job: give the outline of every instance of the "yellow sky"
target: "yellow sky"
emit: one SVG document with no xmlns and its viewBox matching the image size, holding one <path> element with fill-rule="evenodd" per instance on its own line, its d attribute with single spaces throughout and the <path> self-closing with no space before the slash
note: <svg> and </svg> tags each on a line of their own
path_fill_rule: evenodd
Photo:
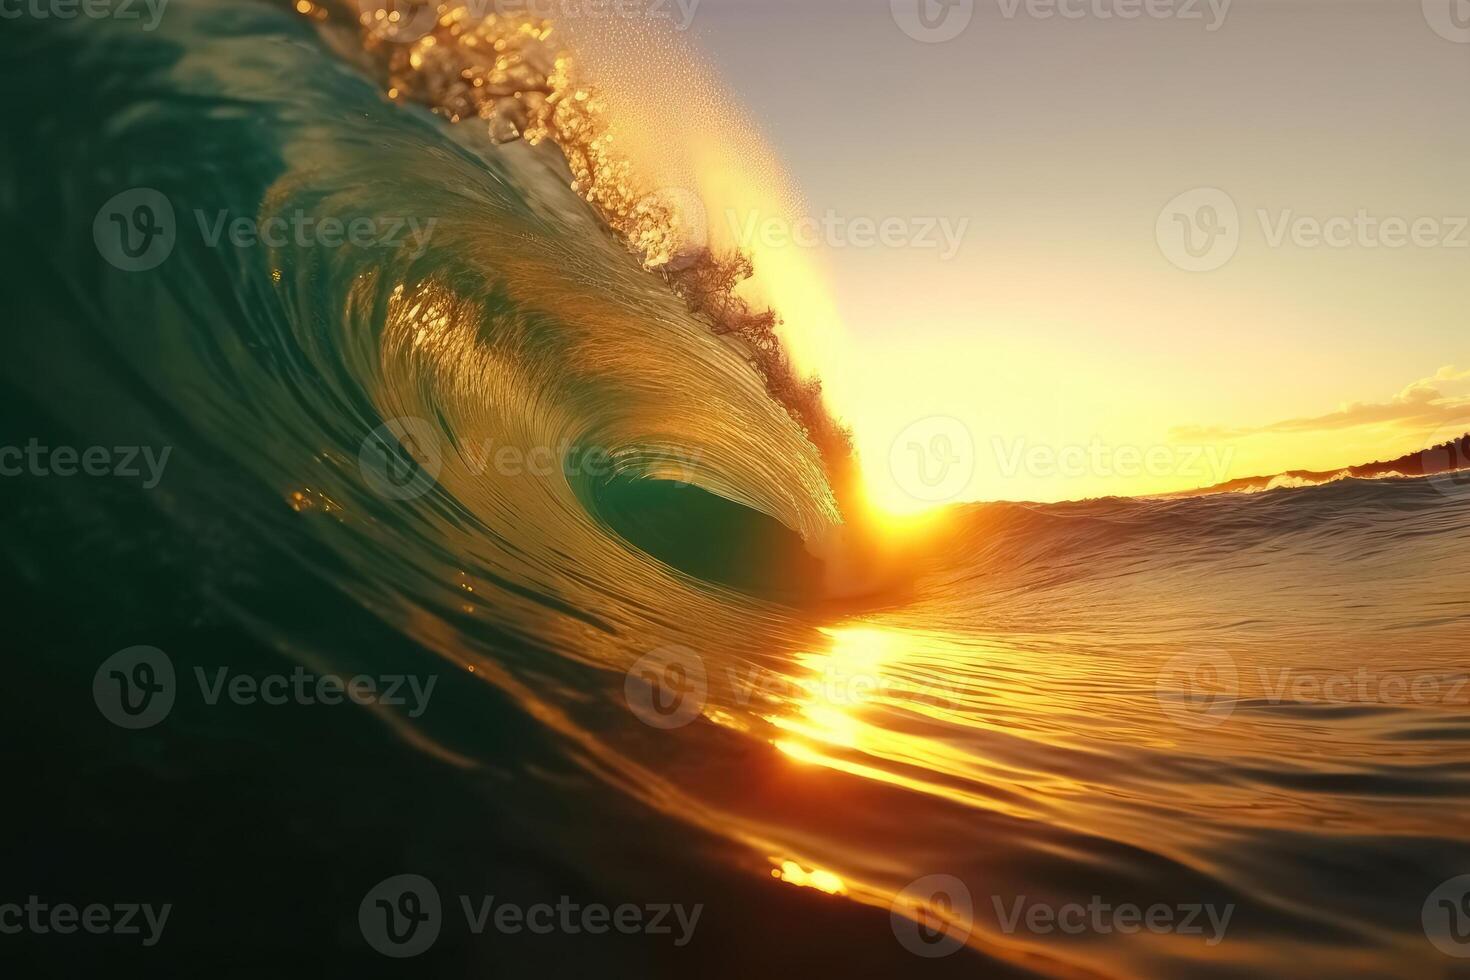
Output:
<svg viewBox="0 0 1470 980">
<path fill-rule="evenodd" d="M 741 248 L 756 260 L 750 297 L 775 304 L 797 363 L 823 377 L 831 407 L 851 427 L 874 502 L 899 513 L 970 500 L 1057 500 L 1176 491 L 1291 469 L 1325 470 L 1399 455 L 1470 430 L 1470 330 L 1465 320 L 1470 252 L 1470 127 L 1464 126 L 1463 93 L 1470 89 L 1470 45 L 1441 37 L 1418 5 L 1389 0 L 1330 5 L 1302 0 L 1233 0 L 1214 27 L 1177 18 L 1102 18 L 1103 0 L 1078 19 L 1037 18 L 978 0 L 966 29 L 938 44 L 905 32 L 893 4 L 876 0 L 700 0 L 686 34 L 615 34 L 598 39 L 619 106 L 619 143 L 665 193 L 702 202 L 701 226 L 716 249 Z"/>
<path fill-rule="evenodd" d="M 1326 469 L 1396 456 L 1470 429 L 1470 326 L 1465 320 L 1470 252 L 1469 132 L 1462 97 L 1470 87 L 1470 46 L 1441 37 L 1417 4 L 1382 0 L 1330 5 L 1299 0 L 1235 0 L 1217 29 L 1177 19 L 1039 19 L 979 1 L 965 31 L 939 44 L 907 37 L 886 2 L 703 0 L 690 36 L 782 162 L 801 201 L 796 219 L 719 206 L 708 220 L 756 252 L 801 360 L 823 376 L 834 409 L 850 423 L 877 503 L 901 511 L 979 498 L 1049 500 L 1170 491 L 1289 469 Z"/>
</svg>

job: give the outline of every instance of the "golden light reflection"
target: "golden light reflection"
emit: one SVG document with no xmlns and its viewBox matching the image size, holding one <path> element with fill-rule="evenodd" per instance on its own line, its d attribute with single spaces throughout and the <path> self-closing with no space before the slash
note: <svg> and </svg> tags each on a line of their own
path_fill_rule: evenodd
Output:
<svg viewBox="0 0 1470 980">
<path fill-rule="evenodd" d="M 962 707 L 979 696 L 967 688 L 971 682 L 946 670 L 944 663 L 973 665 L 976 650 L 959 646 L 943 634 L 861 624 L 821 630 L 832 642 L 826 651 L 796 654 L 795 660 L 807 673 L 791 682 L 794 697 L 787 712 L 765 717 L 778 733 L 769 742 L 788 759 L 970 806 L 1027 818 L 1036 816 L 1021 796 L 981 792 L 979 786 L 1017 787 L 1038 783 L 1038 774 L 995 759 L 982 757 L 958 743 L 929 737 L 927 720 L 959 721 Z M 1043 781 L 1050 791 L 1070 796 L 1080 791 L 1075 784 L 1052 777 Z M 1012 695 L 990 689 L 987 697 L 1006 699 Z M 990 725 L 975 722 L 972 714 L 970 724 L 982 729 Z"/>
<path fill-rule="evenodd" d="M 818 868 L 806 869 L 793 860 L 781 860 L 771 873 L 772 877 L 796 886 L 812 888 L 828 894 L 839 895 L 847 894 L 847 886 L 839 876 L 832 872 Z"/>
<path fill-rule="evenodd" d="M 830 763 L 820 745 L 864 752 L 870 727 L 859 718 L 862 707 L 872 698 L 895 686 L 894 679 L 885 675 L 883 668 L 901 642 L 901 634 L 877 628 L 856 627 L 821 629 L 833 642 L 826 652 L 798 653 L 795 659 L 808 675 L 794 679 L 792 689 L 799 694 L 794 715 L 768 717 L 768 721 L 779 730 L 797 737 L 773 739 L 773 745 L 789 757 L 807 763 Z"/>
</svg>

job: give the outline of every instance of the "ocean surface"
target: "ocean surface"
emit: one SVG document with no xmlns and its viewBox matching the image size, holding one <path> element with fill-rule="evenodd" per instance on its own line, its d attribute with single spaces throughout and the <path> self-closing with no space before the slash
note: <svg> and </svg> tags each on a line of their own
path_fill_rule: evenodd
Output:
<svg viewBox="0 0 1470 980">
<path fill-rule="evenodd" d="M 743 356 L 642 267 L 541 151 L 385 98 L 381 78 L 328 45 L 296 11 L 237 0 L 173 0 L 154 31 L 123 20 L 7 20 L 0 37 L 6 123 L 0 170 L 8 323 L 0 369 L 5 444 L 170 448 L 160 479 L 5 479 L 1 546 L 15 638 L 9 765 L 20 807 L 7 874 L 18 892 L 148 893 L 177 903 L 169 936 L 152 951 L 17 939 L 33 962 L 75 965 L 106 954 L 257 976 L 259 971 L 519 975 L 577 969 L 624 975 L 747 975 L 758 968 L 878 975 L 1435 977 L 1470 974 L 1427 935 L 1436 888 L 1470 869 L 1470 486 L 1457 478 L 1375 480 L 1205 498 L 951 507 L 925 541 L 910 581 L 875 596 L 832 604 L 811 593 L 815 566 L 800 544 L 843 520 L 820 456 Z M 693 940 L 475 937 L 449 930 L 420 960 L 378 958 L 358 931 L 358 900 L 376 881 L 421 873 L 445 894 L 633 896 L 706 905 Z M 428 704 L 321 710 L 210 705 L 186 690 L 194 669 L 436 678 Z M 99 662 L 135 644 L 165 650 L 182 683 L 171 717 L 141 732 L 107 725 L 89 694 Z M 1131 927 L 1108 912 L 1073 930 L 1028 909 L 1163 907 L 1176 928 Z M 325 218 L 361 223 L 361 244 L 322 245 Z M 317 230 L 232 242 L 231 221 Z"/>
</svg>

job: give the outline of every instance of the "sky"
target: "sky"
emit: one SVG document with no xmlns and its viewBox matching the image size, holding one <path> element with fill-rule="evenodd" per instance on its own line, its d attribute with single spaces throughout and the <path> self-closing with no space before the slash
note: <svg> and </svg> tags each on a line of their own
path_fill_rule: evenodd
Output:
<svg viewBox="0 0 1470 980">
<path fill-rule="evenodd" d="M 852 427 L 875 502 L 895 512 L 966 500 L 1053 500 L 1172 491 L 1287 469 L 1325 469 L 1399 455 L 1470 429 L 1470 180 L 1470 4 L 1441 0 L 1149 0 L 903 0 L 699 0 L 686 35 L 783 168 L 799 204 L 778 220 L 753 208 L 716 208 L 707 220 L 757 252 L 757 275 L 774 275 L 793 250 L 821 283 L 774 290 L 799 362 L 823 377 L 831 406 Z"/>
</svg>

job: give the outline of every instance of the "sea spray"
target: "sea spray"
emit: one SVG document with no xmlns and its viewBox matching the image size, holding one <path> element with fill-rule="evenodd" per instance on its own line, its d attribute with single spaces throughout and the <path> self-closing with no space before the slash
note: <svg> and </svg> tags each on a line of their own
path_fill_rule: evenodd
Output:
<svg viewBox="0 0 1470 980">
<path fill-rule="evenodd" d="M 858 494 L 858 473 L 850 432 L 826 409 L 820 379 L 800 375 L 777 331 L 783 321 L 774 309 L 758 308 L 736 293 L 757 271 L 745 253 L 718 254 L 704 243 L 688 241 L 686 231 L 695 222 L 678 195 L 658 193 L 617 148 L 608 123 L 608 106 L 600 90 L 583 76 L 576 59 L 549 20 L 529 15 L 491 12 L 470 0 L 413 5 L 401 10 L 300 0 L 295 9 L 314 20 L 335 23 L 357 22 L 363 52 L 376 68 L 391 99 L 419 104 L 452 123 L 478 121 L 496 143 L 521 141 L 548 149 L 574 189 L 651 272 L 655 273 L 714 333 L 737 341 L 771 396 L 787 411 L 821 455 L 833 493 L 851 519 Z"/>
</svg>

